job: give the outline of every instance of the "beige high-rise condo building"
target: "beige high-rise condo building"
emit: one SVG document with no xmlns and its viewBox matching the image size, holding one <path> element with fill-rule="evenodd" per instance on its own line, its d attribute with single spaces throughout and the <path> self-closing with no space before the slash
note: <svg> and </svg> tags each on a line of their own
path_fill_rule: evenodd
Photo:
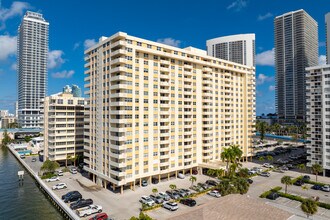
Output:
<svg viewBox="0 0 330 220">
<path fill-rule="evenodd" d="M 62 164 L 70 163 L 70 157 L 73 158 L 77 155 L 83 155 L 84 147 L 84 98 L 80 97 L 74 97 L 72 93 L 60 93 L 46 97 L 41 102 L 41 111 L 43 114 L 42 126 L 44 131 L 44 160 L 48 159 L 52 161 L 56 161 Z"/>
<path fill-rule="evenodd" d="M 255 80 L 254 67 L 222 60 L 206 55 L 206 51 L 190 47 L 183 49 L 135 37 L 119 32 L 110 37 L 102 37 L 97 44 L 85 51 L 85 83 L 87 99 L 87 111 L 85 130 L 85 161 L 88 165 L 84 168 L 93 175 L 93 179 L 100 185 L 106 186 L 110 184 L 115 190 L 118 186 L 122 191 L 125 186 L 134 188 L 135 184 L 141 184 L 141 180 L 163 179 L 183 173 L 191 172 L 195 169 L 208 168 L 214 163 L 221 160 L 220 155 L 223 149 L 233 144 L 240 145 L 245 159 L 250 155 L 255 119 Z"/>
<path fill-rule="evenodd" d="M 318 66 L 306 68 L 307 72 L 306 77 L 306 120 L 308 131 L 308 140 L 310 141 L 307 145 L 308 161 L 307 166 L 310 167 L 314 164 L 320 164 L 323 168 L 323 175 L 330 176 L 330 105 L 330 65 L 329 65 Z"/>
</svg>

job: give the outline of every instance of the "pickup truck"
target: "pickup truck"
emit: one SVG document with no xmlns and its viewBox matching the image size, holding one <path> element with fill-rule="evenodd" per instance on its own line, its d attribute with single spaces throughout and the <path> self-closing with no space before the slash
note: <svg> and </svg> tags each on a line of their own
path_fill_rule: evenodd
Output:
<svg viewBox="0 0 330 220">
<path fill-rule="evenodd" d="M 97 213 L 101 213 L 102 211 L 102 207 L 98 205 L 89 205 L 89 206 L 82 208 L 76 210 L 77 215 L 80 217 L 84 217 Z"/>
</svg>

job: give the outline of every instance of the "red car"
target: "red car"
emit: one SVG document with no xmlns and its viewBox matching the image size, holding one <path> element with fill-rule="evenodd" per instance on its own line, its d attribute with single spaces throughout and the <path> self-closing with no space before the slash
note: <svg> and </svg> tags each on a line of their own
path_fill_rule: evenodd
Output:
<svg viewBox="0 0 330 220">
<path fill-rule="evenodd" d="M 89 219 L 90 220 L 107 220 L 108 219 L 108 215 L 105 213 L 100 213 L 96 215 Z"/>
</svg>

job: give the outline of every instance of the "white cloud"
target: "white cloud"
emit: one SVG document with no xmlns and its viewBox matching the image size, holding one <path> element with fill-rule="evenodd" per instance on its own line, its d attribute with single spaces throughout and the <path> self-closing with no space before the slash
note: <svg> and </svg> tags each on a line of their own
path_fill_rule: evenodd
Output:
<svg viewBox="0 0 330 220">
<path fill-rule="evenodd" d="M 158 39 L 157 42 L 160 43 L 165 44 L 170 46 L 179 47 L 181 42 L 180 40 L 176 40 L 172 38 L 161 38 L 163 39 Z"/>
<path fill-rule="evenodd" d="M 274 66 L 274 56 L 275 52 L 274 47 L 272 50 L 268 50 L 263 52 L 256 55 L 256 63 L 257 65 L 266 66 Z"/>
<path fill-rule="evenodd" d="M 258 18 L 259 21 L 265 20 L 265 19 L 273 17 L 273 14 L 269 12 L 263 15 L 259 15 Z"/>
<path fill-rule="evenodd" d="M 80 46 L 80 42 L 76 42 L 74 45 L 73 50 L 75 50 Z"/>
<path fill-rule="evenodd" d="M 48 56 L 48 68 L 51 69 L 61 66 L 61 65 L 66 62 L 65 61 L 62 57 L 62 56 L 64 53 L 63 51 L 59 50 L 51 50 L 53 51 L 49 51 Z"/>
<path fill-rule="evenodd" d="M 84 48 L 85 50 L 97 44 L 96 40 L 94 39 L 86 39 L 84 42 Z"/>
<path fill-rule="evenodd" d="M 276 86 L 273 85 L 269 86 L 269 91 L 275 91 L 275 87 Z"/>
<path fill-rule="evenodd" d="M 231 10 L 232 9 L 238 12 L 239 11 L 240 11 L 247 6 L 247 1 L 241 0 L 237 0 L 231 3 L 231 4 L 227 6 L 227 10 Z"/>
<path fill-rule="evenodd" d="M 271 77 L 266 75 L 262 73 L 261 72 L 258 76 L 256 81 L 257 85 L 260 85 L 266 82 L 273 81 L 274 77 Z"/>
<path fill-rule="evenodd" d="M 325 65 L 326 63 L 326 56 L 324 55 L 320 55 L 318 59 L 319 65 Z"/>
<path fill-rule="evenodd" d="M 74 74 L 75 73 L 74 70 L 69 70 L 71 71 L 64 70 L 64 71 L 53 73 L 51 74 L 53 78 L 71 78 Z"/>
<path fill-rule="evenodd" d="M 6 60 L 9 56 L 14 55 L 16 54 L 17 48 L 17 37 L 15 36 L 4 35 L 0 35 L 0 60 Z"/>
<path fill-rule="evenodd" d="M 1 5 L 1 0 L 0 3 L 0 29 L 4 29 L 6 26 L 5 27 L 5 22 L 9 19 L 16 16 L 22 16 L 24 11 L 27 9 L 31 8 L 30 4 L 26 2 L 21 2 L 17 1 L 13 2 L 10 8 L 3 8 Z"/>
</svg>

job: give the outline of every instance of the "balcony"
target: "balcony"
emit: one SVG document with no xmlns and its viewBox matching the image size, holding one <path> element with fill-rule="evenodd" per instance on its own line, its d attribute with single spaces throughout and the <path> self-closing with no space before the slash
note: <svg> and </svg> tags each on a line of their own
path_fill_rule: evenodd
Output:
<svg viewBox="0 0 330 220">
<path fill-rule="evenodd" d="M 118 46 L 122 46 L 126 47 L 127 44 L 126 41 L 120 40 L 116 42 L 112 44 L 111 43 L 111 48 L 114 48 Z"/>
<path fill-rule="evenodd" d="M 110 81 L 112 82 L 113 81 L 118 81 L 122 80 L 126 81 L 127 80 L 127 76 L 123 75 L 116 75 L 118 76 L 114 76 L 110 77 Z"/>
<path fill-rule="evenodd" d="M 187 69 L 192 69 L 193 67 L 193 66 L 188 64 L 184 64 L 184 68 Z"/>
<path fill-rule="evenodd" d="M 166 60 L 160 60 L 161 65 L 162 64 L 169 65 L 170 63 L 170 61 Z"/>
<path fill-rule="evenodd" d="M 121 72 L 126 72 L 127 70 L 127 68 L 123 66 L 118 66 L 120 67 L 111 68 L 110 71 L 111 75 L 112 73 Z"/>
<path fill-rule="evenodd" d="M 111 52 L 111 56 L 124 55 L 126 55 L 126 50 L 122 49 L 121 49 Z"/>
<path fill-rule="evenodd" d="M 121 83 L 117 84 L 111 85 L 110 89 L 113 89 L 111 90 L 116 89 L 127 89 L 128 87 L 128 85 L 123 83 Z"/>
<path fill-rule="evenodd" d="M 212 69 L 208 67 L 205 67 L 201 70 L 204 72 L 212 72 Z"/>
<path fill-rule="evenodd" d="M 112 65 L 117 64 L 118 62 L 118 64 L 122 63 L 126 63 L 126 59 L 124 58 L 117 58 L 110 61 L 111 66 Z"/>
</svg>

